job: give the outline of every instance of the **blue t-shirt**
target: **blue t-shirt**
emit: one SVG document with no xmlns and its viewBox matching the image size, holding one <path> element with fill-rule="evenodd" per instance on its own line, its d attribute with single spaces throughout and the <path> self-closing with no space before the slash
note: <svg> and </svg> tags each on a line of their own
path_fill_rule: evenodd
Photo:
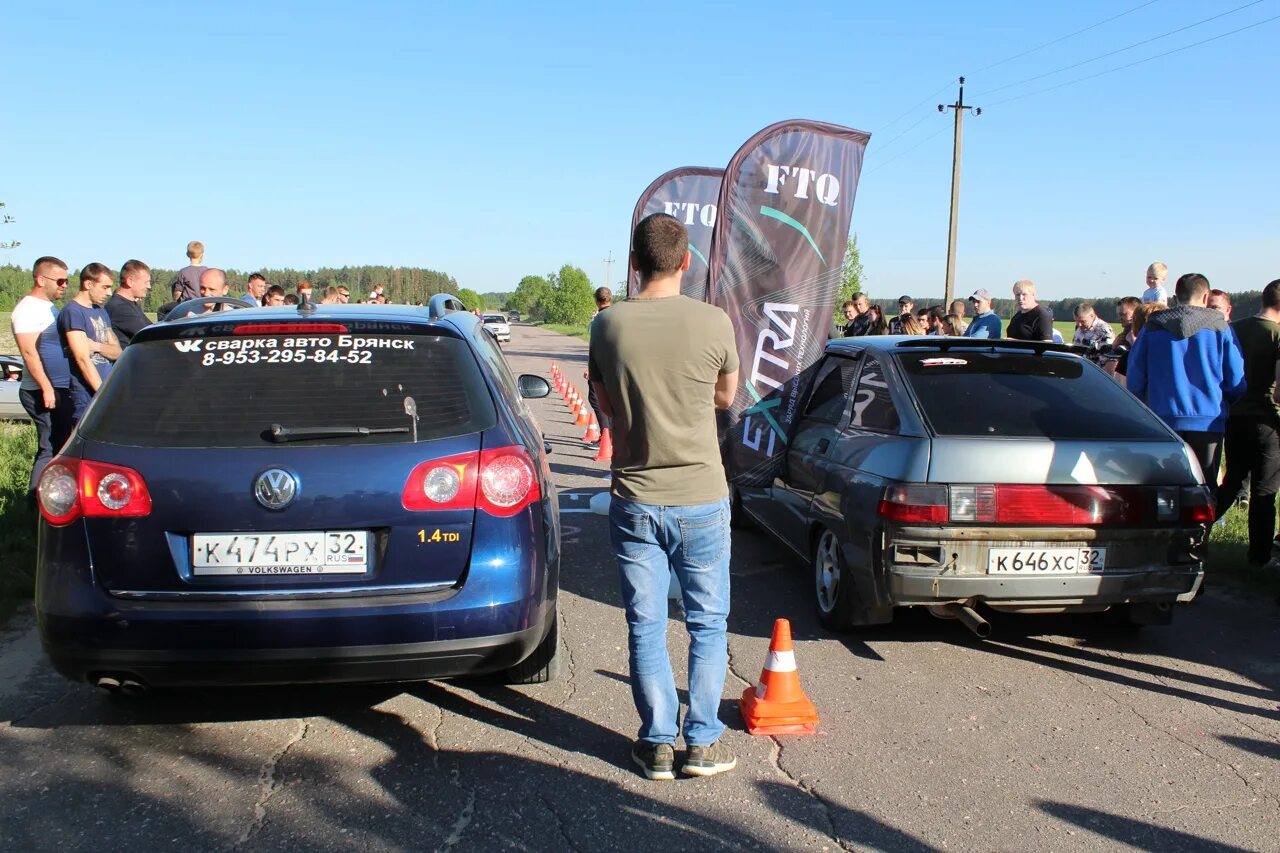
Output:
<svg viewBox="0 0 1280 853">
<path fill-rule="evenodd" d="M 58 316 L 57 325 L 64 352 L 69 365 L 73 389 L 77 385 L 86 393 L 92 394 L 91 388 L 85 381 L 79 366 L 66 342 L 68 331 L 82 331 L 90 340 L 105 344 L 111 340 L 111 318 L 104 309 L 98 306 L 86 307 L 71 299 L 64 305 Z M 90 356 L 101 380 L 106 381 L 112 368 L 112 362 L 102 355 L 95 353 Z"/>
<path fill-rule="evenodd" d="M 986 312 L 976 316 L 965 332 L 966 337 L 993 339 L 998 339 L 1002 337 L 1002 327 L 1000 319 L 994 312 Z"/>
</svg>

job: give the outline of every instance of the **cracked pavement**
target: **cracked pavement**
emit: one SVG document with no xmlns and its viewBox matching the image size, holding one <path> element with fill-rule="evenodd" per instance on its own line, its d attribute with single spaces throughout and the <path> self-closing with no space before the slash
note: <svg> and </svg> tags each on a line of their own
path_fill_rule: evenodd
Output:
<svg viewBox="0 0 1280 853">
<path fill-rule="evenodd" d="M 909 850 L 1280 849 L 1280 610 L 1216 587 L 1196 604 L 1179 608 L 1174 625 L 1124 633 L 1088 618 L 994 618 L 992 640 L 977 642 L 959 624 L 909 612 L 890 625 L 836 638 L 818 627 L 809 598 L 807 573 L 755 531 L 735 531 L 729 675 L 722 705 L 739 768 L 716 778 L 648 783 L 626 757 L 637 723 L 627 682 L 626 639 L 604 518 L 587 505 L 608 483 L 558 399 L 529 402 L 555 449 L 551 459 L 561 490 L 565 549 L 560 603 L 562 680 L 514 689 L 490 679 L 404 685 L 232 690 L 113 697 L 61 680 L 43 661 L 31 616 L 17 616 L 0 637 L 0 849 L 73 851 L 106 849 L 263 850 Z M 751 738 L 742 731 L 735 700 L 757 678 L 775 617 L 790 617 L 802 682 L 823 718 L 815 737 Z M 546 374 L 552 356 L 583 389 L 584 343 L 519 324 L 506 350 L 515 371 Z M 686 672 L 686 638 L 675 611 L 668 640 L 679 682 Z"/>
</svg>

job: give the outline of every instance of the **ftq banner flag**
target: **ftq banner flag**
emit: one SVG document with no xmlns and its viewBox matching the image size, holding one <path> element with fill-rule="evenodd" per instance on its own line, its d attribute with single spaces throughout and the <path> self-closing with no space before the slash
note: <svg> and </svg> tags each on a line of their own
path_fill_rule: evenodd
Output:
<svg viewBox="0 0 1280 853">
<path fill-rule="evenodd" d="M 705 301 L 708 272 L 708 256 L 724 170 L 698 167 L 682 167 L 668 172 L 656 179 L 641 195 L 633 211 L 632 232 L 643 218 L 654 213 L 666 213 L 676 218 L 685 225 L 689 233 L 690 268 L 682 275 L 681 294 L 699 301 Z M 629 266 L 628 279 L 628 296 L 634 296 L 640 288 L 639 274 Z"/>
<path fill-rule="evenodd" d="M 820 357 L 831 328 L 834 305 L 852 217 L 855 193 L 869 134 L 832 124 L 798 120 L 777 123 L 757 133 L 732 157 L 722 183 L 711 251 L 708 300 L 726 311 L 734 324 L 740 362 L 740 385 L 730 411 L 724 453 L 731 481 L 744 485 L 768 485 L 781 459 L 810 369 Z"/>
</svg>

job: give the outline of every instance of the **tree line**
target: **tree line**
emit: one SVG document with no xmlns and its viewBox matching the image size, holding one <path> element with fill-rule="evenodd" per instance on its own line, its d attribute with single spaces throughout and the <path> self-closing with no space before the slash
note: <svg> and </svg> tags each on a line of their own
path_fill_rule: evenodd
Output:
<svg viewBox="0 0 1280 853">
<path fill-rule="evenodd" d="M 526 318 L 553 324 L 582 326 L 588 323 L 595 309 L 594 289 L 588 275 L 576 266 L 566 264 L 557 271 L 543 276 L 529 275 L 521 279 L 514 293 L 507 295 L 505 309 L 512 311 L 518 311 Z M 615 294 L 615 298 L 621 298 L 626 294 Z"/>
</svg>

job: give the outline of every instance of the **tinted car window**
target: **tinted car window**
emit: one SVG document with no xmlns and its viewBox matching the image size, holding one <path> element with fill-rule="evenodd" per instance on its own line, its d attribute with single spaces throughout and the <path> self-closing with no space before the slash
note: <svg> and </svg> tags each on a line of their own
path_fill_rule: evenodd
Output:
<svg viewBox="0 0 1280 853">
<path fill-rule="evenodd" d="M 273 335 L 232 338 L 193 338 L 147 342 L 129 346 L 82 423 L 80 433 L 90 440 L 140 446 L 189 447 L 247 447 L 267 445 L 272 424 L 289 427 L 358 426 L 373 429 L 409 428 L 405 432 L 312 439 L 306 445 L 397 443 L 437 439 L 480 431 L 496 423 L 496 412 L 474 356 L 464 341 L 447 337 L 406 335 L 364 338 L 387 345 L 337 347 L 337 338 L 310 337 L 303 340 Z M 416 408 L 416 424 L 405 408 Z"/>
<path fill-rule="evenodd" d="M 858 361 L 840 356 L 829 356 L 820 368 L 817 377 L 817 382 L 805 412 L 805 418 L 831 423 L 838 423 L 842 415 L 857 373 Z"/>
<path fill-rule="evenodd" d="M 517 381 L 513 375 L 492 334 L 481 326 L 475 329 L 474 338 L 478 353 L 488 364 L 508 405 L 515 408 L 520 406 L 522 399 Z"/>
<path fill-rule="evenodd" d="M 883 368 L 878 358 L 868 357 L 860 375 L 851 414 L 850 426 L 854 428 L 896 433 L 900 424 L 899 416 L 891 396 Z"/>
<path fill-rule="evenodd" d="M 1079 359 L 1067 356 L 1037 355 L 1030 353 L 991 353 L 953 352 L 924 352 L 899 355 L 900 364 L 933 432 L 938 435 L 1041 437 L 1060 439 L 1168 440 L 1168 435 L 1159 421 L 1111 378 Z"/>
</svg>

